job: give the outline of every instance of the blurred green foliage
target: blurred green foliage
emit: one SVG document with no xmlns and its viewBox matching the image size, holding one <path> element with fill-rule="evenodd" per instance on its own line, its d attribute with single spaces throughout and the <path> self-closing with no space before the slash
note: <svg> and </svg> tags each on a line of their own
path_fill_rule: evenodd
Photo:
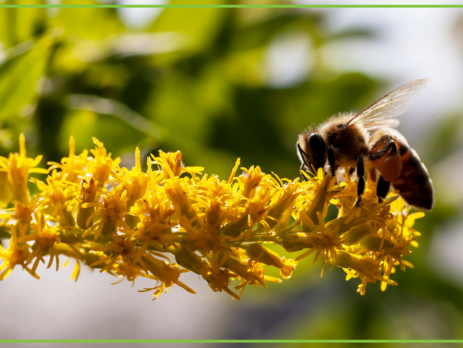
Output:
<svg viewBox="0 0 463 348">
<path fill-rule="evenodd" d="M 361 73 L 332 71 L 323 61 L 320 50 L 334 41 L 373 37 L 375 33 L 362 29 L 340 32 L 329 31 L 324 11 L 274 10 L 262 9 L 165 9 L 145 29 L 126 28 L 115 9 L 0 9 L 0 40 L 2 45 L 0 71 L 0 155 L 17 150 L 19 133 L 24 132 L 30 154 L 44 154 L 43 167 L 48 160 L 57 161 L 67 154 L 69 136 L 75 136 L 78 151 L 93 147 L 91 137 L 97 137 L 116 156 L 121 156 L 125 165 L 132 166 L 135 147 L 139 146 L 145 155 L 158 150 L 171 151 L 181 150 L 187 165 L 204 166 L 207 172 L 227 178 L 237 157 L 241 157 L 243 166 L 260 165 L 265 172 L 274 172 L 283 177 L 295 178 L 299 175 L 299 164 L 294 146 L 298 134 L 310 124 L 315 124 L 338 112 L 362 109 L 378 97 L 377 91 L 383 82 Z M 344 282 L 342 270 L 325 271 L 324 280 L 318 279 L 319 263 L 315 268 L 308 259 L 301 262 L 292 280 L 266 290 L 250 290 L 232 319 L 253 325 L 265 320 L 269 306 L 284 313 L 274 331 L 263 334 L 249 330 L 223 332 L 224 338 L 391 339 L 460 339 L 463 304 L 461 290 L 429 269 L 428 250 L 433 229 L 456 215 L 456 211 L 437 203 L 435 211 L 418 223 L 417 229 L 422 232 L 421 245 L 409 258 L 416 268 L 393 275 L 400 287 L 389 287 L 385 293 L 380 292 L 378 284 L 369 285 L 364 298 L 356 294 L 357 280 Z M 293 84 L 282 86 L 269 85 L 266 58 L 276 39 L 301 33 L 310 44 L 311 69 Z M 452 149 L 456 119 L 444 123 L 432 142 L 444 142 L 445 148 Z M 427 158 L 436 162 L 442 155 L 443 148 L 434 147 Z M 426 330 L 423 326 L 442 323 Z M 226 3 L 218 0 L 203 3 Z M 172 4 L 189 3 L 172 0 Z M 294 313 L 290 308 L 303 308 Z"/>
<path fill-rule="evenodd" d="M 4 101 L 0 107 L 0 120 L 14 142 L 0 150 L 5 154 L 15 148 L 18 133 L 25 131 L 29 149 L 44 154 L 45 160 L 56 160 L 66 154 L 69 135 L 75 135 L 78 151 L 92 146 L 91 136 L 98 137 L 117 157 L 140 146 L 145 153 L 161 148 L 167 151 L 182 149 L 186 164 L 205 166 L 208 172 L 227 176 L 237 156 L 241 157 L 243 166 L 260 165 L 267 172 L 274 171 L 285 178 L 299 175 L 294 146 L 297 135 L 311 123 L 317 123 L 338 111 L 361 107 L 372 96 L 377 83 L 368 77 L 357 73 L 341 74 L 330 71 L 317 56 L 317 49 L 332 41 L 367 35 L 362 30 L 345 33 L 330 33 L 325 30 L 324 16 L 321 12 L 291 11 L 208 9 L 169 9 L 162 11 L 157 19 L 144 30 L 127 30 L 122 24 L 115 9 L 79 9 L 51 11 L 40 9 L 0 9 L 0 17 L 9 28 L 17 26 L 18 30 L 3 30 L 0 36 L 7 56 L 0 69 L 0 98 Z M 313 45 L 315 61 L 311 73 L 296 85 L 285 88 L 273 88 L 266 85 L 265 60 L 269 44 L 280 34 L 301 31 Z M 224 1 L 208 1 L 212 4 Z"/>
</svg>

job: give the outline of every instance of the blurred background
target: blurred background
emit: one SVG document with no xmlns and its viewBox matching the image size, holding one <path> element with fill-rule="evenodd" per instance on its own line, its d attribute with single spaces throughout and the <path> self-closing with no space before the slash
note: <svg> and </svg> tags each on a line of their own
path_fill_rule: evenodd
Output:
<svg viewBox="0 0 463 348">
<path fill-rule="evenodd" d="M 247 287 L 242 302 L 232 301 L 226 293 L 215 293 L 194 274 L 184 274 L 184 281 L 199 293 L 194 296 L 176 287 L 153 303 L 149 294 L 136 292 L 152 284 L 148 280 L 110 285 L 114 278 L 84 269 L 77 283 L 70 282 L 72 267 L 58 274 L 39 265 L 40 282 L 18 269 L 0 285 L 0 339 L 463 339 L 463 183 L 460 179 L 463 172 L 463 9 L 27 9 L 0 9 L 0 155 L 18 151 L 18 135 L 26 134 L 28 155 L 44 154 L 41 166 L 67 155 L 69 136 L 74 135 L 78 152 L 93 146 L 91 137 L 97 137 L 125 166 L 132 167 L 136 145 L 146 157 L 150 152 L 182 150 L 185 165 L 204 166 L 206 171 L 227 179 L 237 157 L 243 166 L 260 165 L 265 172 L 292 179 L 298 176 L 299 163 L 295 149 L 296 136 L 311 124 L 316 124 L 340 111 L 359 111 L 397 87 L 419 78 L 431 77 L 431 85 L 418 96 L 398 126 L 428 168 L 435 186 L 436 207 L 416 224 L 420 246 L 407 258 L 416 267 L 392 276 L 400 285 L 381 293 L 379 284 L 370 284 L 364 297 L 356 293 L 358 280 L 345 281 L 344 271 L 336 268 L 320 277 L 320 263 L 313 264 L 309 257 L 300 262 L 292 279 L 281 284 L 270 284 L 268 289 Z M 188 1 L 141 1 L 119 0 L 119 4 L 188 4 Z M 314 1 L 239 1 L 234 3 L 310 4 Z M 213 0 L 200 3 L 221 4 L 230 2 Z M 78 0 L 78 4 L 109 3 Z M 18 0 L 7 3 L 44 3 Z M 73 2 L 48 1 L 52 4 Z"/>
</svg>

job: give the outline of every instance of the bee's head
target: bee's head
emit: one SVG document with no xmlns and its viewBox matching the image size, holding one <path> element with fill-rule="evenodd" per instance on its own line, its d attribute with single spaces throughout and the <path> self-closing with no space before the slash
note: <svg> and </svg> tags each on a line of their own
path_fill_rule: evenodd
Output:
<svg viewBox="0 0 463 348">
<path fill-rule="evenodd" d="M 298 144 L 299 155 L 303 164 L 307 170 L 313 173 L 315 169 L 315 174 L 319 168 L 323 168 L 326 162 L 327 158 L 327 147 L 323 138 L 320 134 L 316 133 L 311 133 L 309 136 L 307 133 L 300 137 Z"/>
</svg>

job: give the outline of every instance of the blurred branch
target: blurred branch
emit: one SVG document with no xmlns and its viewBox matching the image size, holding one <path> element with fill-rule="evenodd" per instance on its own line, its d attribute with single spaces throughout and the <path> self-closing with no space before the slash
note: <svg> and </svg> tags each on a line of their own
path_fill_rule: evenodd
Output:
<svg viewBox="0 0 463 348">
<path fill-rule="evenodd" d="M 126 106 L 116 101 L 110 99 L 102 98 L 91 95 L 83 95 L 75 94 L 69 96 L 66 101 L 66 105 L 71 109 L 78 110 L 86 110 L 101 114 L 113 116 L 123 121 L 132 127 L 150 136 L 155 140 L 160 141 L 166 138 L 168 134 L 167 130 L 152 123 L 142 116 L 130 109 Z"/>
<path fill-rule="evenodd" d="M 114 55 L 125 57 L 125 56 L 162 54 L 184 49 L 188 46 L 189 38 L 185 35 L 173 32 L 158 33 L 126 34 L 113 35 L 104 39 L 98 40 L 87 40 L 76 43 L 73 52 L 77 58 L 85 62 L 93 62 L 103 60 Z"/>
<path fill-rule="evenodd" d="M 0 65 L 1 65 L 5 62 L 30 50 L 34 47 L 35 41 L 36 40 L 31 39 L 26 41 L 25 41 L 7 49 L 2 52 L 3 53 L 0 57 Z"/>
<path fill-rule="evenodd" d="M 373 39 L 378 36 L 377 32 L 373 31 L 372 29 L 368 28 L 356 27 L 358 28 L 353 28 L 346 30 L 333 32 L 325 37 L 326 43 L 335 41 L 339 40 L 354 39 Z"/>
</svg>

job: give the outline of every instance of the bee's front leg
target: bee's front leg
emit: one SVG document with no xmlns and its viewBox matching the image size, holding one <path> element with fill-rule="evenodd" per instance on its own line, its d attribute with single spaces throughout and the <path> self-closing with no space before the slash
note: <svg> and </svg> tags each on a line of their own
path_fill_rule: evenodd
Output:
<svg viewBox="0 0 463 348">
<path fill-rule="evenodd" d="M 359 206 L 361 201 L 362 196 L 365 190 L 365 181 L 364 177 L 365 173 L 364 166 L 364 161 L 362 156 L 358 156 L 357 161 L 357 174 L 358 178 L 357 191 L 358 199 L 356 205 L 357 206 Z"/>
<path fill-rule="evenodd" d="M 329 165 L 331 169 L 331 176 L 334 177 L 335 177 L 336 169 L 336 165 L 335 156 L 331 146 L 327 148 L 327 152 Z"/>
</svg>

